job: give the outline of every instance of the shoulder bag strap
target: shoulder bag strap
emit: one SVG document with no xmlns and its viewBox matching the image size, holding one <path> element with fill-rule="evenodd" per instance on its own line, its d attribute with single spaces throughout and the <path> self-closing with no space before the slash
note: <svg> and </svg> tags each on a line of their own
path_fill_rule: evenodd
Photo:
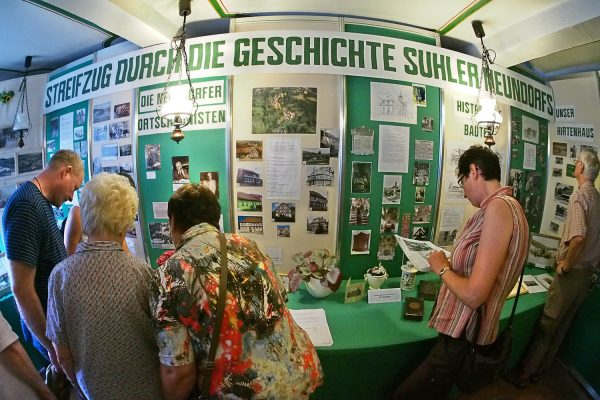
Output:
<svg viewBox="0 0 600 400">
<path fill-rule="evenodd" d="M 209 351 L 207 360 L 202 363 L 201 371 L 203 375 L 203 382 L 202 391 L 205 398 L 208 398 L 209 394 L 212 372 L 216 366 L 214 362 L 218 345 L 224 313 L 226 299 L 228 271 L 227 250 L 225 237 L 223 233 L 219 232 L 221 261 L 219 291 L 217 304 L 215 324 L 213 329 Z"/>
<path fill-rule="evenodd" d="M 509 320 L 505 329 L 509 329 L 512 328 L 513 319 L 515 314 L 518 301 L 520 295 L 520 291 L 522 284 L 524 273 L 525 266 L 523 265 L 520 277 L 516 295 Z M 475 342 L 479 335 L 481 319 L 482 319 L 482 306 L 477 308 L 477 312 L 476 328 L 475 330 L 477 333 L 475 337 Z"/>
<path fill-rule="evenodd" d="M 513 319 L 515 314 L 518 301 L 520 294 L 520 288 L 521 290 L 524 274 L 525 265 L 523 265 L 522 270 L 520 276 L 519 282 L 515 299 L 513 305 L 510 317 L 506 328 L 512 328 Z"/>
</svg>

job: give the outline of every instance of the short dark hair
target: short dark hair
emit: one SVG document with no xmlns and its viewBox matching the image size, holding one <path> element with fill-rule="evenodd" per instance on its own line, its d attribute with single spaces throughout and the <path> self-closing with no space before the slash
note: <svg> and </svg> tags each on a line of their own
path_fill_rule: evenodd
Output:
<svg viewBox="0 0 600 400">
<path fill-rule="evenodd" d="M 473 145 L 461 155 L 458 162 L 457 177 L 467 176 L 469 173 L 471 164 L 475 164 L 478 168 L 486 181 L 495 180 L 501 181 L 501 176 L 500 161 L 498 155 L 488 148 L 480 145 Z"/>
<path fill-rule="evenodd" d="M 174 225 L 182 234 L 193 226 L 205 222 L 210 224 L 219 229 L 219 223 L 221 208 L 217 198 L 210 189 L 195 183 L 182 186 L 172 195 L 168 202 L 168 217 L 173 220 Z"/>
</svg>

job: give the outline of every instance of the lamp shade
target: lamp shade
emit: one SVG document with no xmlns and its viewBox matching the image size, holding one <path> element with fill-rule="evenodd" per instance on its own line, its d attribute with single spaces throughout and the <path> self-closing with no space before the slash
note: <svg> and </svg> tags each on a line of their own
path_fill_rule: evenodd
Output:
<svg viewBox="0 0 600 400">
<path fill-rule="evenodd" d="M 26 114 L 21 112 L 22 113 L 17 113 L 15 117 L 15 121 L 13 127 L 13 131 L 29 130 L 30 128 L 30 122 Z"/>
<path fill-rule="evenodd" d="M 160 115 L 163 117 L 172 117 L 177 116 L 184 117 L 188 117 L 192 114 L 194 106 L 193 102 L 189 98 L 189 87 L 185 84 L 180 85 L 170 86 L 168 89 L 168 100 L 160 107 Z"/>
<path fill-rule="evenodd" d="M 495 98 L 485 98 L 479 98 L 480 109 L 475 116 L 475 120 L 478 125 L 487 125 L 491 124 L 495 125 L 499 125 L 502 123 L 503 119 L 500 113 L 496 109 L 496 102 Z"/>
</svg>

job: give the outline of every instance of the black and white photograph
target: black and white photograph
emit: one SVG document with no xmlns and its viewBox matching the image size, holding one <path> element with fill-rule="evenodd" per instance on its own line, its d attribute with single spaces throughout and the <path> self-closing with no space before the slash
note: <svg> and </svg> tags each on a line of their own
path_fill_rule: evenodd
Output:
<svg viewBox="0 0 600 400">
<path fill-rule="evenodd" d="M 353 161 L 352 164 L 351 189 L 351 193 L 360 193 L 369 194 L 371 191 L 371 184 L 372 162 L 361 162 Z"/>
<path fill-rule="evenodd" d="M 416 140 L 414 150 L 414 160 L 433 160 L 434 148 L 434 142 L 427 140 Z"/>
<path fill-rule="evenodd" d="M 523 171 L 518 169 L 511 169 L 509 175 L 508 186 L 512 186 L 513 197 L 519 200 L 523 190 L 524 182 Z"/>
<path fill-rule="evenodd" d="M 83 139 L 84 135 L 84 127 L 82 126 L 78 126 L 73 129 L 73 139 L 75 140 L 79 140 Z"/>
<path fill-rule="evenodd" d="M 351 249 L 351 255 L 360 254 L 369 254 L 370 250 L 371 230 L 352 230 Z"/>
<path fill-rule="evenodd" d="M 100 126 L 94 126 L 93 129 L 93 138 L 94 142 L 98 142 L 107 141 L 108 139 L 108 125 L 102 125 Z"/>
<path fill-rule="evenodd" d="M 263 187 L 263 180 L 261 176 L 262 170 L 260 167 L 247 167 L 245 168 L 238 168 L 237 173 L 236 179 L 236 183 L 241 187 Z"/>
<path fill-rule="evenodd" d="M 552 154 L 553 156 L 562 157 L 566 157 L 567 155 L 567 143 L 563 142 L 552 142 Z"/>
<path fill-rule="evenodd" d="M 332 186 L 334 179 L 334 172 L 332 168 L 328 166 L 308 166 L 307 169 L 307 181 L 306 179 L 307 186 Z"/>
<path fill-rule="evenodd" d="M 103 162 L 104 161 L 113 161 L 118 159 L 119 146 L 115 143 L 110 143 L 112 144 L 108 144 L 102 145 L 101 152 Z"/>
<path fill-rule="evenodd" d="M 17 154 L 17 158 L 18 172 L 20 174 L 32 172 L 42 170 L 43 166 L 43 155 L 41 151 L 37 153 L 33 153 Z"/>
<path fill-rule="evenodd" d="M 110 173 L 117 173 L 121 170 L 120 169 L 118 165 L 112 165 L 110 166 L 102 166 L 101 171 L 101 172 Z"/>
<path fill-rule="evenodd" d="M 423 85 L 418 84 L 414 84 L 412 85 L 413 93 L 413 103 L 414 103 L 418 106 L 422 107 L 426 107 L 427 105 L 426 92 L 426 87 Z"/>
<path fill-rule="evenodd" d="M 386 207 L 382 207 L 380 226 L 380 233 L 397 233 L 398 231 L 399 218 L 400 212 L 399 208 Z"/>
<path fill-rule="evenodd" d="M 581 144 L 580 147 L 580 151 L 582 151 L 586 150 L 592 152 L 597 155 L 598 155 L 598 148 L 595 146 L 583 144 Z"/>
<path fill-rule="evenodd" d="M 172 158 L 172 180 L 174 184 L 185 184 L 189 183 L 189 156 L 176 156 Z"/>
<path fill-rule="evenodd" d="M 556 204 L 555 211 L 555 218 L 562 222 L 564 222 L 566 220 L 567 214 L 567 207 L 566 205 Z"/>
<path fill-rule="evenodd" d="M 431 219 L 432 207 L 431 205 L 415 205 L 414 209 L 414 213 L 413 222 L 415 224 L 425 223 L 429 223 Z"/>
<path fill-rule="evenodd" d="M 522 128 L 523 140 L 534 143 L 539 143 L 539 121 L 536 119 L 528 117 L 529 116 L 522 115 Z"/>
<path fill-rule="evenodd" d="M 326 191 L 309 190 L 309 211 L 328 211 L 328 192 Z"/>
<path fill-rule="evenodd" d="M 16 189 L 16 185 L 15 184 L 11 184 L 9 185 L 4 185 L 0 186 L 0 209 L 2 209 L 5 207 L 6 203 L 12 194 Z"/>
<path fill-rule="evenodd" d="M 527 262 L 533 264 L 537 267 L 544 268 L 551 268 L 554 266 L 560 240 L 559 238 L 539 234 L 532 232 L 530 235 L 530 244 L 527 258 Z"/>
<path fill-rule="evenodd" d="M 263 141 L 237 140 L 236 143 L 236 159 L 243 161 L 258 160 L 262 160 L 263 150 Z"/>
<path fill-rule="evenodd" d="M 383 178 L 382 204 L 400 204 L 401 199 L 402 175 L 384 175 Z"/>
<path fill-rule="evenodd" d="M 153 248 L 162 248 L 169 249 L 174 247 L 169 230 L 169 226 L 168 222 L 154 222 L 148 224 L 152 247 Z"/>
<path fill-rule="evenodd" d="M 420 186 L 429 185 L 430 169 L 430 163 L 415 162 L 414 164 L 413 181 L 413 185 Z"/>
<path fill-rule="evenodd" d="M 145 144 L 145 158 L 146 170 L 150 171 L 155 170 L 161 170 L 161 161 L 160 144 Z"/>
<path fill-rule="evenodd" d="M 307 233 L 319 235 L 317 234 L 328 234 L 329 222 L 327 217 L 323 216 L 313 216 L 309 215 L 307 218 Z"/>
<path fill-rule="evenodd" d="M 450 230 L 444 230 L 439 233 L 437 245 L 441 247 L 442 246 L 449 246 L 453 245 L 457 235 L 457 229 L 454 229 Z"/>
<path fill-rule="evenodd" d="M 200 172 L 200 185 L 206 187 L 218 197 L 219 197 L 219 175 L 217 171 L 209 171 L 205 172 Z"/>
<path fill-rule="evenodd" d="M 125 144 L 119 146 L 119 155 L 120 157 L 127 156 L 131 156 L 132 154 L 132 144 Z"/>
<path fill-rule="evenodd" d="M 102 172 L 102 158 L 100 157 L 96 157 L 93 159 L 92 170 L 93 176 Z"/>
<path fill-rule="evenodd" d="M 563 169 L 561 168 L 553 168 L 552 171 L 552 177 L 562 177 L 563 173 Z"/>
<path fill-rule="evenodd" d="M 555 164 L 559 165 L 563 165 L 564 159 L 563 157 L 555 157 Z"/>
<path fill-rule="evenodd" d="M 263 234 L 263 220 L 262 216 L 254 216 L 238 216 L 238 233 L 246 233 Z"/>
<path fill-rule="evenodd" d="M 12 155 L 4 155 L 0 156 L 0 177 L 5 177 L 10 176 L 15 174 L 16 168 L 15 159 L 14 155 L 10 154 Z"/>
<path fill-rule="evenodd" d="M 109 102 L 99 104 L 95 104 L 93 110 L 93 121 L 94 125 L 95 123 L 104 122 L 110 120 L 111 112 L 111 103 Z"/>
<path fill-rule="evenodd" d="M 254 88 L 252 94 L 252 134 L 315 134 L 317 118 L 317 88 L 301 87 L 267 87 L 263 88 Z"/>
<path fill-rule="evenodd" d="M 425 187 L 416 187 L 415 190 L 415 203 L 424 203 L 425 201 Z"/>
<path fill-rule="evenodd" d="M 569 157 L 573 159 L 576 159 L 578 155 L 578 149 L 576 144 L 573 144 L 569 146 Z"/>
<path fill-rule="evenodd" d="M 349 221 L 349 225 L 364 225 L 368 224 L 369 220 L 370 210 L 370 198 L 351 198 L 351 203 Z"/>
<path fill-rule="evenodd" d="M 555 187 L 554 194 L 554 199 L 559 202 L 566 204 L 568 204 L 570 197 L 574 191 L 574 187 L 571 185 L 569 185 L 558 182 Z"/>
<path fill-rule="evenodd" d="M 423 116 L 422 119 L 421 123 L 421 127 L 422 131 L 427 132 L 433 132 L 434 128 L 434 122 L 433 117 L 425 116 Z"/>
<path fill-rule="evenodd" d="M 79 142 L 79 153 L 78 153 L 82 159 L 84 159 L 88 157 L 88 141 L 86 140 Z M 75 144 L 75 147 L 77 147 L 77 144 Z"/>
<path fill-rule="evenodd" d="M 119 172 L 121 173 L 132 174 L 133 172 L 133 165 L 129 162 L 121 162 L 119 166 Z"/>
<path fill-rule="evenodd" d="M 558 223 L 551 221 L 549 224 L 549 230 L 554 233 L 557 234 L 559 234 L 558 233 L 560 226 Z"/>
<path fill-rule="evenodd" d="M 128 102 L 129 103 L 125 103 L 119 104 L 114 106 L 114 119 L 131 116 L 130 115 L 130 103 Z"/>
<path fill-rule="evenodd" d="M 304 165 L 329 165 L 330 157 L 330 148 L 302 148 L 302 161 Z"/>
<path fill-rule="evenodd" d="M 330 157 L 337 158 L 339 153 L 339 138 L 340 134 L 339 129 L 335 128 L 324 128 L 320 130 L 320 148 L 330 148 Z"/>
<path fill-rule="evenodd" d="M 18 146 L 19 136 L 16 132 L 13 131 L 12 127 L 8 127 L 0 129 L 0 149 L 6 149 L 15 148 Z"/>
<path fill-rule="evenodd" d="M 296 207 L 295 203 L 283 202 L 274 202 L 271 204 L 272 212 L 272 222 L 295 222 L 295 217 Z"/>
<path fill-rule="evenodd" d="M 75 115 L 75 125 L 84 125 L 86 122 L 86 110 L 85 108 L 81 108 L 81 109 L 76 110 Z"/>
<path fill-rule="evenodd" d="M 377 258 L 379 260 L 393 260 L 395 253 L 396 240 L 394 235 L 388 234 L 381 234 L 378 247 Z"/>
<path fill-rule="evenodd" d="M 129 120 L 123 121 L 110 124 L 109 133 L 109 138 L 112 140 L 126 138 L 130 137 Z"/>
</svg>

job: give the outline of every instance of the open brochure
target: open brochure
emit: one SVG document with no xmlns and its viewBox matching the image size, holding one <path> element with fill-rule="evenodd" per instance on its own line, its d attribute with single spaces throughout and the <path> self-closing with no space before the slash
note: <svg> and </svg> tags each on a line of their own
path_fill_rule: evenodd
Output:
<svg viewBox="0 0 600 400">
<path fill-rule="evenodd" d="M 428 256 L 434 251 L 445 251 L 446 257 L 450 257 L 451 253 L 439 247 L 428 241 L 424 241 L 414 240 L 395 235 L 397 241 L 406 257 L 410 260 L 419 271 L 423 272 L 427 272 L 431 270 L 431 268 L 427 260 Z"/>
<path fill-rule="evenodd" d="M 548 289 L 552 282 L 554 278 L 550 275 L 546 273 L 542 273 L 544 274 L 539 274 L 534 276 L 535 279 L 543 286 L 547 289 Z"/>
<path fill-rule="evenodd" d="M 297 324 L 308 334 L 311 341 L 315 347 L 322 346 L 329 346 L 333 345 L 333 339 L 327 321 L 325 311 L 324 309 L 300 309 L 294 310 L 290 309 L 289 311 Z"/>
</svg>

